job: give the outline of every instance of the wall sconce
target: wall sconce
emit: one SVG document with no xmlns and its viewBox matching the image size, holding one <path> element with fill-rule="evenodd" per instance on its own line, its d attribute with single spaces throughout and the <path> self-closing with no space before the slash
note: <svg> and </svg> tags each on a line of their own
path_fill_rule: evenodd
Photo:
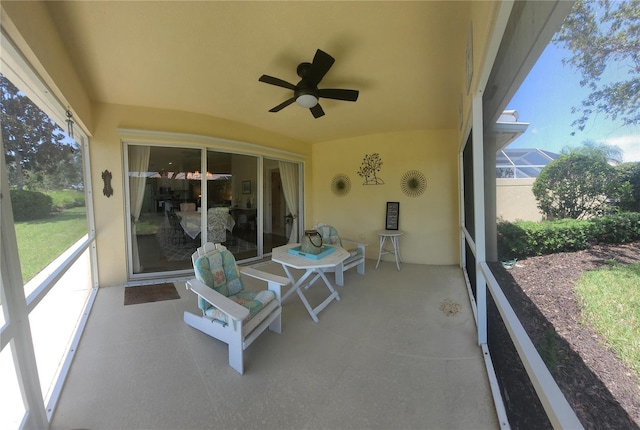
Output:
<svg viewBox="0 0 640 430">
<path fill-rule="evenodd" d="M 111 185 L 112 173 L 107 170 L 105 170 L 102 174 L 102 178 L 104 182 L 103 194 L 108 198 L 112 195 L 113 195 L 113 189 Z"/>
</svg>

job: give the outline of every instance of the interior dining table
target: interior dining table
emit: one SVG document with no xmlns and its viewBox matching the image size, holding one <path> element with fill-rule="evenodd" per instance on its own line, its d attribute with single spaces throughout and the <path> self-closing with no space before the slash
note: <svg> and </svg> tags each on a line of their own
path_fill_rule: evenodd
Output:
<svg viewBox="0 0 640 430">
<path fill-rule="evenodd" d="M 186 234 L 193 239 L 196 239 L 201 232 L 202 225 L 201 222 L 201 217 L 202 213 L 199 211 L 179 211 L 175 214 L 180 217 L 180 224 Z M 232 232 L 235 224 L 234 220 L 228 212 L 221 220 L 224 224 L 226 229 L 230 232 Z"/>
<path fill-rule="evenodd" d="M 180 224 L 186 234 L 194 240 L 201 232 L 201 217 L 202 213 L 198 211 L 180 211 L 175 214 L 180 217 Z"/>
</svg>

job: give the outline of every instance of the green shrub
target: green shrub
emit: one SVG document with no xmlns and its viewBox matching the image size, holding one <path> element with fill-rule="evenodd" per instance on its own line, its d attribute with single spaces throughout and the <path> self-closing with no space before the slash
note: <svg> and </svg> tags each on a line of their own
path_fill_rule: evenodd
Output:
<svg viewBox="0 0 640 430">
<path fill-rule="evenodd" d="M 52 198 L 49 196 L 37 191 L 19 190 L 11 190 L 10 192 L 14 218 L 15 221 L 22 221 L 47 218 L 50 214 L 52 210 Z"/>
<path fill-rule="evenodd" d="M 620 214 L 598 218 L 591 220 L 594 240 L 599 243 L 628 243 L 636 240 L 640 240 L 640 213 L 636 212 L 626 212 Z"/>
<path fill-rule="evenodd" d="M 537 222 L 523 221 L 498 223 L 498 253 L 501 260 L 585 249 L 592 243 L 627 243 L 640 239 L 640 213 L 629 212 L 585 220 L 561 219 L 563 220 Z"/>
<path fill-rule="evenodd" d="M 575 219 L 587 219 L 591 217 L 606 215 L 616 210 L 615 202 L 629 202 L 632 197 L 632 186 L 627 182 L 621 183 L 614 167 L 608 164 L 606 157 L 600 152 L 586 149 L 572 151 L 561 156 L 547 165 L 540 173 L 533 184 L 532 191 L 537 201 L 538 208 L 549 218 L 562 219 L 570 218 Z"/>
<path fill-rule="evenodd" d="M 525 223 L 521 221 L 514 223 L 504 221 L 498 223 L 497 232 L 497 237 L 498 255 L 502 260 L 517 258 L 529 255 L 526 227 L 521 224 Z"/>
<path fill-rule="evenodd" d="M 50 191 L 45 194 L 49 195 L 53 201 L 53 206 L 56 210 L 60 210 L 69 209 L 75 207 L 85 207 L 84 191 L 66 190 L 62 190 L 60 191 Z"/>
<path fill-rule="evenodd" d="M 619 176 L 619 181 L 622 183 L 627 182 L 631 188 L 631 193 L 630 198 L 619 202 L 618 205 L 622 211 L 629 211 L 640 212 L 640 162 L 634 162 L 632 163 L 625 163 L 615 166 L 615 168 Z"/>
</svg>

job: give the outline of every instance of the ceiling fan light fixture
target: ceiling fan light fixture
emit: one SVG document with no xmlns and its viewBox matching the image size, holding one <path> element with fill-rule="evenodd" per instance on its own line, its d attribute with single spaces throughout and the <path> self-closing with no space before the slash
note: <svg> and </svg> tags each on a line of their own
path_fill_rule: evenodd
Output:
<svg viewBox="0 0 640 430">
<path fill-rule="evenodd" d="M 310 94 L 302 94 L 296 98 L 296 103 L 300 106 L 306 108 L 311 108 L 317 105 L 318 103 L 318 98 Z"/>
<path fill-rule="evenodd" d="M 320 118 L 325 114 L 319 103 L 319 98 L 347 101 L 356 102 L 359 93 L 357 90 L 329 88 L 331 89 L 318 89 L 318 85 L 334 63 L 335 59 L 325 52 L 319 49 L 315 53 L 312 63 L 304 62 L 299 64 L 296 71 L 301 80 L 295 85 L 276 77 L 265 75 L 260 76 L 259 81 L 268 84 L 288 89 L 293 91 L 293 96 L 269 110 L 269 112 L 279 112 L 284 108 L 294 103 L 294 102 L 301 107 L 309 109 L 314 118 Z"/>
</svg>

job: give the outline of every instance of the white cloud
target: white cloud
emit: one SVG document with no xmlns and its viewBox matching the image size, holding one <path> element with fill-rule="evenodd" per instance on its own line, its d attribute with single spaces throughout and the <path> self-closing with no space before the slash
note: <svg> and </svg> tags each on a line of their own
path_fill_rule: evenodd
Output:
<svg viewBox="0 0 640 430">
<path fill-rule="evenodd" d="M 618 146 L 619 148 L 623 150 L 623 162 L 640 162 L 640 134 L 631 134 L 629 135 L 621 136 L 609 138 L 604 140 L 606 144 Z"/>
</svg>

